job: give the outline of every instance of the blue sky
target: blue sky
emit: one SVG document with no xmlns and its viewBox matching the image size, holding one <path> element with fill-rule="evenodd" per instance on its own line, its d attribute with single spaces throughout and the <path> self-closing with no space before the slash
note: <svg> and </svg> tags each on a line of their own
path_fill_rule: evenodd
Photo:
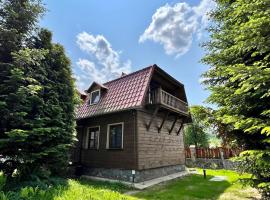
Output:
<svg viewBox="0 0 270 200">
<path fill-rule="evenodd" d="M 58 42 L 64 46 L 68 55 L 71 58 L 74 75 L 77 79 L 77 84 L 81 91 L 86 89 L 93 80 L 101 82 L 117 77 L 122 71 L 127 72 L 135 71 L 155 63 L 185 85 L 188 100 L 190 105 L 201 104 L 207 98 L 208 94 L 199 83 L 200 74 L 208 68 L 199 62 L 204 53 L 199 44 L 207 39 L 207 32 L 203 29 L 208 25 L 207 14 L 208 10 L 214 6 L 212 0 L 189 1 L 135 0 L 137 1 L 117 0 L 112 1 L 98 0 L 45 0 L 46 7 L 48 11 L 42 19 L 41 26 L 46 27 L 53 32 L 53 38 L 54 42 Z"/>
</svg>

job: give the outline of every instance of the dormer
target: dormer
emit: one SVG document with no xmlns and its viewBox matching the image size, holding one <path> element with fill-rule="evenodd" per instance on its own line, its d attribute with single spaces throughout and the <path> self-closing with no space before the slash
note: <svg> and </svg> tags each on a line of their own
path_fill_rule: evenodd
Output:
<svg viewBox="0 0 270 200">
<path fill-rule="evenodd" d="M 90 87 L 86 90 L 85 91 L 88 95 L 88 103 L 89 105 L 93 105 L 99 103 L 100 99 L 101 99 L 102 95 L 108 88 L 102 84 L 96 83 L 98 82 L 93 82 Z"/>
</svg>

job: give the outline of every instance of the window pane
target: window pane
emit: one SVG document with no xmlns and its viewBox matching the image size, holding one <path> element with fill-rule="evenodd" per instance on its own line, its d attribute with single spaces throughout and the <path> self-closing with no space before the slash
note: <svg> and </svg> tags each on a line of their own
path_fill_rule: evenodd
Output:
<svg viewBox="0 0 270 200">
<path fill-rule="evenodd" d="M 109 148 L 122 148 L 122 124 L 117 124 L 119 125 L 112 125 L 110 126 L 109 139 Z"/>
<path fill-rule="evenodd" d="M 95 145 L 94 140 L 90 140 L 89 147 L 90 148 L 95 148 Z"/>
<path fill-rule="evenodd" d="M 90 139 L 94 139 L 95 137 L 95 132 L 91 132 L 90 135 Z"/>
<path fill-rule="evenodd" d="M 95 103 L 99 103 L 98 102 L 100 98 L 100 92 L 98 91 L 91 93 L 91 104 Z"/>
<path fill-rule="evenodd" d="M 88 138 L 89 149 L 96 149 L 98 146 L 98 140 L 99 128 L 97 127 L 93 128 L 89 128 L 89 140 Z"/>
</svg>

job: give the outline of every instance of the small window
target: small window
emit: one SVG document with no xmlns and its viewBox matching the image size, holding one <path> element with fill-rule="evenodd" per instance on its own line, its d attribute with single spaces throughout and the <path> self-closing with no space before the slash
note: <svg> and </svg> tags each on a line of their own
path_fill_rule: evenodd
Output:
<svg viewBox="0 0 270 200">
<path fill-rule="evenodd" d="M 89 105 L 96 104 L 99 102 L 100 98 L 100 90 L 96 90 L 96 91 L 91 92 L 90 99 L 89 103 L 91 104 Z"/>
<path fill-rule="evenodd" d="M 122 149 L 123 147 L 123 123 L 118 123 L 116 124 L 112 124 L 108 125 L 108 126 L 107 147 L 109 149 Z"/>
<path fill-rule="evenodd" d="M 98 127 L 92 127 L 88 128 L 88 129 L 85 141 L 85 149 L 98 149 L 99 145 L 99 136 L 100 128 Z"/>
</svg>

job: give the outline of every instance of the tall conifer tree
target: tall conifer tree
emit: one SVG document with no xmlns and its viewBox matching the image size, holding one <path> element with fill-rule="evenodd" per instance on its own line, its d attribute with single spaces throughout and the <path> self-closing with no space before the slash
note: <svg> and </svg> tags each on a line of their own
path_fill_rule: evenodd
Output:
<svg viewBox="0 0 270 200">
<path fill-rule="evenodd" d="M 39 0 L 5 0 L 0 2 L 0 110 L 1 114 L 0 119 L 0 154 L 11 162 L 5 167 L 8 169 L 18 169 L 17 174 L 24 178 L 32 174 L 48 175 L 51 173 L 58 174 L 62 173 L 68 161 L 67 157 L 69 149 L 72 144 L 74 136 L 74 89 L 69 60 L 65 55 L 63 47 L 57 44 L 53 44 L 51 40 L 51 33 L 46 30 L 40 29 L 37 25 L 38 20 L 44 11 L 44 8 Z"/>
<path fill-rule="evenodd" d="M 211 17 L 213 21 L 211 28 L 210 26 L 211 40 L 205 46 L 208 52 L 202 61 L 212 67 L 203 75 L 205 79 L 204 83 L 211 92 L 209 102 L 216 104 L 218 108 L 216 115 L 218 119 L 227 126 L 236 137 L 241 136 L 241 141 L 246 143 L 245 146 L 249 151 L 244 152 L 239 159 L 241 169 L 254 175 L 255 179 L 249 179 L 250 184 L 251 183 L 262 191 L 264 196 L 270 196 L 270 126 L 270 28 L 270 0 L 216 0 L 217 4 L 217 8 L 212 12 Z M 248 139 L 243 140 L 243 136 Z"/>
</svg>

